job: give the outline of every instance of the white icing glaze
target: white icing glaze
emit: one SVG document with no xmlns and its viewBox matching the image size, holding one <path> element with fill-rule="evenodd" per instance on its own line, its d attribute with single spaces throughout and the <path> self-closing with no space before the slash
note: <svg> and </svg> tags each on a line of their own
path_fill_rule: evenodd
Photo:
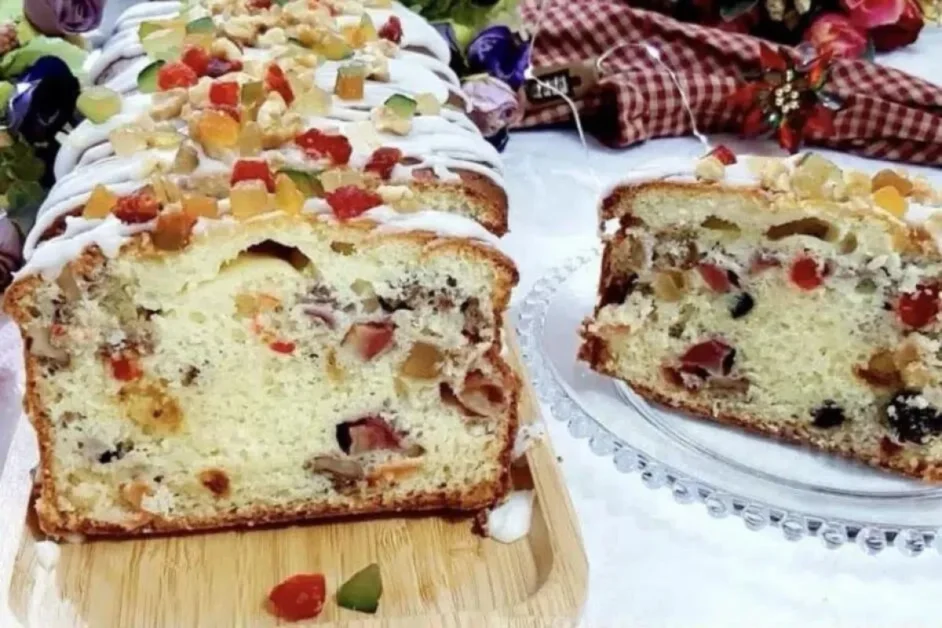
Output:
<svg viewBox="0 0 942 628">
<path fill-rule="evenodd" d="M 526 491 L 515 491 L 510 494 L 507 501 L 488 512 L 486 526 L 488 536 L 501 543 L 512 543 L 525 537 L 529 532 L 532 518 L 534 491 L 528 490 Z"/>
</svg>

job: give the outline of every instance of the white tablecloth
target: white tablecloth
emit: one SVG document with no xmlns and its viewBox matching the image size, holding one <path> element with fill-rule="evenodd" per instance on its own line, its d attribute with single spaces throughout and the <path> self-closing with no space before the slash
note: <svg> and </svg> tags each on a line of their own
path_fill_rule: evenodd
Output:
<svg viewBox="0 0 942 628">
<path fill-rule="evenodd" d="M 585 442 L 573 439 L 560 422 L 547 418 L 550 437 L 559 456 L 581 526 L 590 565 L 589 593 L 583 621 L 586 626 L 908 626 L 939 626 L 935 605 L 942 576 L 942 556 L 904 557 L 892 548 L 873 558 L 851 545 L 831 552 L 813 538 L 789 544 L 777 530 L 749 532 L 739 519 L 711 519 L 701 505 L 678 506 L 666 490 L 651 491 L 643 487 L 637 475 L 618 474 L 610 460 L 596 457 Z M 611 151 L 590 140 L 590 150 L 585 152 L 573 131 L 521 132 L 512 137 L 506 153 L 511 201 L 511 233 L 505 238 L 505 248 L 518 262 L 521 278 L 515 297 L 517 303 L 545 271 L 595 242 L 595 202 L 601 186 L 633 168 L 657 158 L 702 155 L 703 147 L 691 138 L 659 140 L 625 151 Z M 882 57 L 880 61 L 942 84 L 942 71 L 937 67 L 942 53 L 942 29 L 926 30 L 915 47 Z M 0 325 L 0 396 L 10 389 L 2 384 L 12 375 L 5 367 L 3 348 L 14 342 L 10 325 Z M 746 143 L 730 138 L 714 138 L 740 152 L 771 152 L 773 144 Z M 0 465 L 5 457 L 15 416 L 0 416 Z M 842 156 L 842 163 L 853 165 L 858 159 Z"/>
</svg>

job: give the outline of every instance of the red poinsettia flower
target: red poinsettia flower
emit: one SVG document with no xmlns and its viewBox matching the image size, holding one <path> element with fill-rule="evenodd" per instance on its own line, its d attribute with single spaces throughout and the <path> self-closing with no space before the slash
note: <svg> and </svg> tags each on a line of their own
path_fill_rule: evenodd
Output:
<svg viewBox="0 0 942 628">
<path fill-rule="evenodd" d="M 755 78 L 739 88 L 730 95 L 729 104 L 742 113 L 742 132 L 747 136 L 756 136 L 767 130 L 774 131 L 781 146 L 793 154 L 798 150 L 807 132 L 821 137 L 833 133 L 833 111 L 841 106 L 837 99 L 823 91 L 828 78 L 830 55 L 820 55 L 797 65 L 779 50 L 761 42 L 759 52 L 761 71 Z"/>
<path fill-rule="evenodd" d="M 804 33 L 803 40 L 813 45 L 816 50 L 833 58 L 859 58 L 867 51 L 867 38 L 865 32 L 853 24 L 847 16 L 839 13 L 823 13 L 816 17 Z"/>
</svg>

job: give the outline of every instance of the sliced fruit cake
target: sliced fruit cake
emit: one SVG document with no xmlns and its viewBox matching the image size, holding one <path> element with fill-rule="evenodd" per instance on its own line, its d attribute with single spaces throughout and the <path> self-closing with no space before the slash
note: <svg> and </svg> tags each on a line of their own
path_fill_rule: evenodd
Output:
<svg viewBox="0 0 942 628">
<path fill-rule="evenodd" d="M 942 277 L 938 238 L 942 231 L 942 196 L 923 179 L 890 169 L 872 175 L 840 168 L 815 153 L 787 160 L 737 157 L 722 148 L 694 164 L 639 171 L 602 200 L 601 217 L 606 232 L 597 308 L 583 326 L 580 357 L 598 371 L 624 380 L 649 400 L 764 434 L 793 441 L 927 480 L 942 481 L 942 354 L 940 348 L 939 294 Z"/>
</svg>

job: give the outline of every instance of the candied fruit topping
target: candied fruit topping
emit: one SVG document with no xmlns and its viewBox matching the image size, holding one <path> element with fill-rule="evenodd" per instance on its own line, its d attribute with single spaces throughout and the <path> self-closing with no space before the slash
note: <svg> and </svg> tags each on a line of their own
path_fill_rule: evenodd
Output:
<svg viewBox="0 0 942 628">
<path fill-rule="evenodd" d="M 130 352 L 126 351 L 113 355 L 109 359 L 109 363 L 112 375 L 116 380 L 127 382 L 133 381 L 140 378 L 143 373 L 137 356 Z"/>
<path fill-rule="evenodd" d="M 873 176 L 871 184 L 871 191 L 876 192 L 881 189 L 887 187 L 892 187 L 897 190 L 901 196 L 909 196 L 913 191 L 914 187 L 913 183 L 909 179 L 890 169 L 885 169 L 878 172 Z"/>
<path fill-rule="evenodd" d="M 277 340 L 269 343 L 269 347 L 272 351 L 283 354 L 289 354 L 293 353 L 296 347 L 295 343 L 291 341 Z"/>
<path fill-rule="evenodd" d="M 187 214 L 196 218 L 202 217 L 209 218 L 218 218 L 218 204 L 216 199 L 208 196 L 195 194 L 185 196 L 182 201 L 182 211 Z"/>
<path fill-rule="evenodd" d="M 181 62 L 165 63 L 157 72 L 157 86 L 159 90 L 164 91 L 180 87 L 187 88 L 195 85 L 198 81 L 198 75 L 187 65 Z"/>
<path fill-rule="evenodd" d="M 102 124 L 121 111 L 122 103 L 120 95 L 115 91 L 103 86 L 93 86 L 82 91 L 76 102 L 76 106 L 79 112 L 92 122 L 96 124 Z"/>
<path fill-rule="evenodd" d="M 352 153 L 352 147 L 348 139 L 342 135 L 325 133 L 317 129 L 311 129 L 295 137 L 295 143 L 309 156 L 316 159 L 327 157 L 336 165 L 343 165 L 348 163 Z"/>
<path fill-rule="evenodd" d="M 225 112 L 211 109 L 203 112 L 199 117 L 196 126 L 198 138 L 202 143 L 215 147 L 224 148 L 236 146 L 240 133 L 240 124 Z"/>
<path fill-rule="evenodd" d="M 197 46 L 188 46 L 184 49 L 180 61 L 194 71 L 197 76 L 202 76 L 206 74 L 212 58 L 206 50 Z"/>
<path fill-rule="evenodd" d="M 719 145 L 709 152 L 707 156 L 712 156 L 719 160 L 724 166 L 732 165 L 738 163 L 735 154 L 729 148 L 724 145 Z"/>
<path fill-rule="evenodd" d="M 214 78 L 218 78 L 230 73 L 240 71 L 244 68 L 241 61 L 237 59 L 229 59 L 218 57 L 212 57 L 209 62 L 204 75 Z"/>
<path fill-rule="evenodd" d="M 881 208 L 898 218 L 902 218 L 905 214 L 908 208 L 908 200 L 901 194 L 897 188 L 891 185 L 887 185 L 877 190 L 873 194 L 873 201 Z"/>
<path fill-rule="evenodd" d="M 344 337 L 342 344 L 353 349 L 363 360 L 369 361 L 389 347 L 392 343 L 395 327 L 392 322 L 373 322 L 369 323 L 357 323 L 352 325 Z"/>
<path fill-rule="evenodd" d="M 104 186 L 100 184 L 95 186 L 83 210 L 83 217 L 89 219 L 97 219 L 106 217 L 116 205 L 118 201 L 118 196 L 111 192 Z"/>
<path fill-rule="evenodd" d="M 326 583 L 323 574 L 297 574 L 283 581 L 271 590 L 268 597 L 270 611 L 276 616 L 289 621 L 298 621 L 317 617 L 322 611 L 326 598 Z"/>
<path fill-rule="evenodd" d="M 697 269 L 704 281 L 714 292 L 721 293 L 726 293 L 730 291 L 734 285 L 738 285 L 738 279 L 734 273 L 717 265 L 708 263 L 702 263 L 698 265 Z"/>
<path fill-rule="evenodd" d="M 299 190 L 291 176 L 284 173 L 278 173 L 275 179 L 275 204 L 278 209 L 290 214 L 296 214 L 300 212 L 305 202 L 305 195 Z"/>
<path fill-rule="evenodd" d="M 275 184 L 273 175 L 266 161 L 262 160 L 256 160 L 240 159 L 234 165 L 230 181 L 233 186 L 239 182 L 246 181 L 258 180 L 264 183 L 268 192 L 275 192 Z"/>
<path fill-rule="evenodd" d="M 294 99 L 294 95 L 290 85 L 281 67 L 274 63 L 270 63 L 266 70 L 265 79 L 265 85 L 268 90 L 278 92 L 282 97 L 286 105 L 291 105 Z"/>
<path fill-rule="evenodd" d="M 793 283 L 801 289 L 810 291 L 818 287 L 823 284 L 824 274 L 822 266 L 814 258 L 803 255 L 797 258 L 792 264 L 790 270 L 790 277 Z"/>
<path fill-rule="evenodd" d="M 192 230 L 197 218 L 188 213 L 181 211 L 163 213 L 158 216 L 156 225 L 152 234 L 152 240 L 156 248 L 169 251 L 181 250 L 188 244 Z"/>
<path fill-rule="evenodd" d="M 270 199 L 264 183 L 258 180 L 251 180 L 237 183 L 230 192 L 230 210 L 235 219 L 244 220 L 269 211 L 270 207 Z"/>
<path fill-rule="evenodd" d="M 326 199 L 336 217 L 342 220 L 354 218 L 375 207 L 382 205 L 382 198 L 376 193 L 351 185 L 346 185 L 326 194 Z"/>
<path fill-rule="evenodd" d="M 218 105 L 235 107 L 239 104 L 240 96 L 240 87 L 238 83 L 234 81 L 227 81 L 223 82 L 217 81 L 210 86 L 209 96 L 210 102 L 214 105 Z"/>
<path fill-rule="evenodd" d="M 416 103 L 416 112 L 420 115 L 431 116 L 440 114 L 441 110 L 441 106 L 437 98 L 433 94 L 425 92 L 427 93 L 421 93 L 415 96 L 414 99 Z"/>
<path fill-rule="evenodd" d="M 940 309 L 939 296 L 940 287 L 935 284 L 926 285 L 920 284 L 914 292 L 905 293 L 900 296 L 896 308 L 899 319 L 905 326 L 916 329 L 924 328 L 936 319 Z"/>
<path fill-rule="evenodd" d="M 334 94 L 342 100 L 354 101 L 363 99 L 366 79 L 366 71 L 365 66 L 359 63 L 352 63 L 340 67 L 338 70 L 334 88 Z"/>
<path fill-rule="evenodd" d="M 403 32 L 401 20 L 397 16 L 392 15 L 381 28 L 378 33 L 379 37 L 397 44 L 401 42 Z"/>
<path fill-rule="evenodd" d="M 314 85 L 298 95 L 293 103 L 291 107 L 292 111 L 303 115 L 312 116 L 325 116 L 330 112 L 332 101 L 332 94 Z"/>
<path fill-rule="evenodd" d="M 153 194 L 148 191 L 140 191 L 124 196 L 118 199 L 113 211 L 114 215 L 123 222 L 131 224 L 147 222 L 157 217 L 160 211 L 160 207 L 159 203 Z"/>
<path fill-rule="evenodd" d="M 367 172 L 371 172 L 376 174 L 384 180 L 389 180 L 393 169 L 399 162 L 404 155 L 400 149 L 392 147 L 382 147 L 375 150 L 370 157 L 364 168 Z"/>
<path fill-rule="evenodd" d="M 721 340 L 714 339 L 693 345 L 681 356 L 680 361 L 683 366 L 704 369 L 708 374 L 721 375 L 728 375 L 734 366 L 736 350 Z"/>
<path fill-rule="evenodd" d="M 199 162 L 199 157 L 198 153 L 194 147 L 188 144 L 181 144 L 176 153 L 172 166 L 172 172 L 180 174 L 189 174 L 197 169 Z"/>
</svg>

